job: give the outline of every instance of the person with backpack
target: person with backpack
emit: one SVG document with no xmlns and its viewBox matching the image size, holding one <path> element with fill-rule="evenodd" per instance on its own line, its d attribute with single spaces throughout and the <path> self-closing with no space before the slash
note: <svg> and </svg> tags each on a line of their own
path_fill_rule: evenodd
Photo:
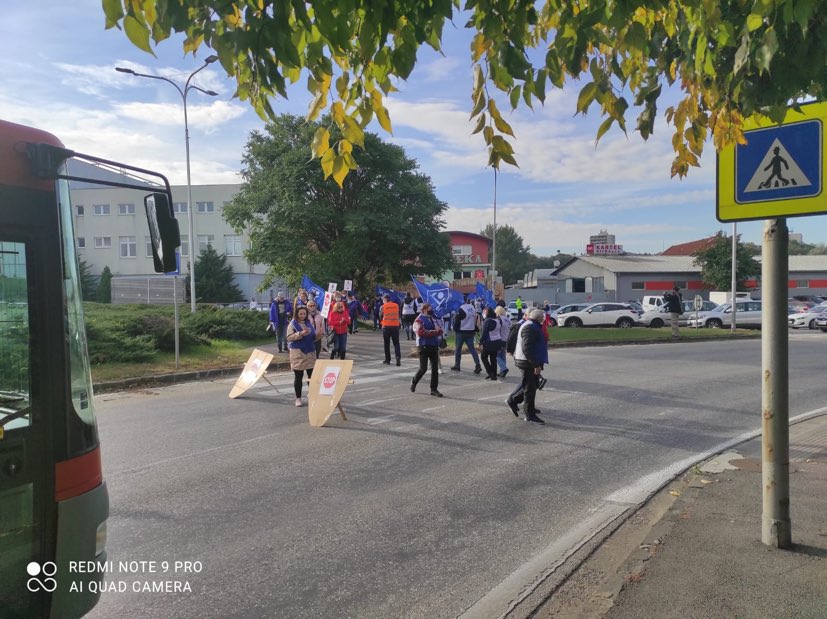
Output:
<svg viewBox="0 0 827 619">
<path fill-rule="evenodd" d="M 457 311 L 454 317 L 454 329 L 456 336 L 455 364 L 450 369 L 458 372 L 462 370 L 460 366 L 463 343 L 469 348 L 472 358 L 475 363 L 474 373 L 478 374 L 482 372 L 482 368 L 480 364 L 480 360 L 474 345 L 474 337 L 477 330 L 477 314 L 474 307 L 466 300 Z"/>
<path fill-rule="evenodd" d="M 535 400 L 539 377 L 548 354 L 541 327 L 545 312 L 539 308 L 533 308 L 527 312 L 527 318 L 520 326 L 517 335 L 514 350 L 515 363 L 522 373 L 522 381 L 520 387 L 516 390 L 506 399 L 506 403 L 513 414 L 519 418 L 519 403 L 524 402 L 524 413 L 526 421 L 539 424 L 544 424 L 543 420 L 537 415 L 538 411 L 535 405 Z"/>
<path fill-rule="evenodd" d="M 667 291 L 664 295 L 664 302 L 670 315 L 671 325 L 671 338 L 677 338 L 680 336 L 679 329 L 679 319 L 683 312 L 683 301 L 682 296 L 678 287 L 674 285 L 672 292 Z"/>
<path fill-rule="evenodd" d="M 496 361 L 497 355 L 501 348 L 501 326 L 493 309 L 489 307 L 484 310 L 485 321 L 484 319 L 481 330 L 482 362 L 486 372 L 486 380 L 497 381 L 497 366 Z"/>
</svg>

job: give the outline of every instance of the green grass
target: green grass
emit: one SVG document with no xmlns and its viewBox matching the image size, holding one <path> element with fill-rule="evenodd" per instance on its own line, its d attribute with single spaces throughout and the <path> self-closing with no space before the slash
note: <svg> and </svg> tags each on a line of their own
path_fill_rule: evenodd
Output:
<svg viewBox="0 0 827 619">
<path fill-rule="evenodd" d="M 550 329 L 550 344 L 574 342 L 630 342 L 671 340 L 671 327 L 654 328 L 634 327 L 629 329 L 613 328 L 581 328 L 560 327 Z M 729 328 L 721 329 L 700 328 L 698 329 L 682 327 L 679 334 L 682 339 L 707 338 L 728 338 L 733 336 Z M 760 337 L 760 330 L 737 329 L 734 337 Z"/>
</svg>

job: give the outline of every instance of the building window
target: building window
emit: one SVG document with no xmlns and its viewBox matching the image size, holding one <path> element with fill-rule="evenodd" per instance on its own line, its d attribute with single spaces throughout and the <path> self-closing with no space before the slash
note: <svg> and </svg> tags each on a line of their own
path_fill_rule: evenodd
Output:
<svg viewBox="0 0 827 619">
<path fill-rule="evenodd" d="M 181 246 L 180 244 L 180 252 L 181 256 L 189 256 L 189 243 L 188 236 L 182 234 L 180 237 Z"/>
<path fill-rule="evenodd" d="M 93 205 L 93 209 L 94 215 L 99 216 L 105 216 L 110 214 L 110 204 L 97 204 Z"/>
<path fill-rule="evenodd" d="M 121 258 L 133 258 L 137 256 L 137 250 L 136 237 L 132 236 L 123 236 L 119 237 L 120 255 Z"/>
<path fill-rule="evenodd" d="M 643 281 L 633 282 L 635 281 L 631 282 L 631 289 L 634 290 L 644 290 L 645 288 L 644 282 Z"/>
<path fill-rule="evenodd" d="M 674 285 L 680 289 L 686 289 L 688 286 L 687 281 L 675 281 Z"/>
<path fill-rule="evenodd" d="M 119 211 L 119 215 L 135 215 L 135 205 L 132 203 L 128 203 L 126 204 L 118 204 Z"/>
<path fill-rule="evenodd" d="M 209 201 L 210 202 L 196 202 L 197 208 L 197 213 L 210 213 L 214 212 L 214 206 L 213 202 Z"/>
<path fill-rule="evenodd" d="M 796 280 L 796 287 L 799 288 L 809 288 L 809 280 Z"/>
<path fill-rule="evenodd" d="M 173 206 L 174 213 L 183 214 L 188 213 L 187 203 L 185 202 L 175 202 Z"/>
<path fill-rule="evenodd" d="M 80 249 L 85 249 L 85 237 L 77 237 L 76 242 L 77 248 Z"/>
<path fill-rule="evenodd" d="M 214 246 L 214 235 L 198 235 L 198 250 L 199 254 L 204 252 L 208 247 L 213 248 Z"/>
<path fill-rule="evenodd" d="M 75 206 L 76 210 L 76 215 L 79 216 L 84 216 L 84 206 L 82 205 L 77 205 Z"/>
<path fill-rule="evenodd" d="M 455 271 L 457 272 L 453 272 L 453 276 L 454 280 L 465 279 L 471 278 L 472 274 L 469 270 L 468 272 L 462 271 Z"/>
<path fill-rule="evenodd" d="M 94 244 L 95 248 L 111 248 L 111 237 L 94 237 Z"/>
<path fill-rule="evenodd" d="M 472 249 L 470 245 L 458 245 L 456 246 L 452 246 L 452 253 L 454 256 L 465 255 L 471 255 Z"/>
<path fill-rule="evenodd" d="M 151 238 L 150 236 L 145 236 L 145 256 L 149 258 L 153 257 Z"/>
<path fill-rule="evenodd" d="M 225 235 L 225 255 L 230 256 L 242 256 L 242 239 L 241 235 Z"/>
</svg>

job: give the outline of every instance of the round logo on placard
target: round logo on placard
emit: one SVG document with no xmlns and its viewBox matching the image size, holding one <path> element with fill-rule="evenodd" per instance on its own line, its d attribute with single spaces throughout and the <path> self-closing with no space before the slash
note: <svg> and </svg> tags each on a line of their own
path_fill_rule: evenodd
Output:
<svg viewBox="0 0 827 619">
<path fill-rule="evenodd" d="M 335 385 L 337 377 L 334 372 L 330 372 L 323 377 L 323 386 L 328 389 L 333 387 Z"/>
</svg>

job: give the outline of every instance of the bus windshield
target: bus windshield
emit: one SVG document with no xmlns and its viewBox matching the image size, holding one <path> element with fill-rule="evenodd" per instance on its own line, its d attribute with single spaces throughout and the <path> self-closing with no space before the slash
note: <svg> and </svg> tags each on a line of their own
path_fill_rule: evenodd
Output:
<svg viewBox="0 0 827 619">
<path fill-rule="evenodd" d="M 6 241 L 0 240 L 0 356 L 4 360 L 0 365 L 0 426 L 6 430 L 29 425 L 30 388 L 29 369 L 30 359 L 29 338 L 28 289 L 26 271 L 26 245 L 22 242 Z"/>
</svg>

